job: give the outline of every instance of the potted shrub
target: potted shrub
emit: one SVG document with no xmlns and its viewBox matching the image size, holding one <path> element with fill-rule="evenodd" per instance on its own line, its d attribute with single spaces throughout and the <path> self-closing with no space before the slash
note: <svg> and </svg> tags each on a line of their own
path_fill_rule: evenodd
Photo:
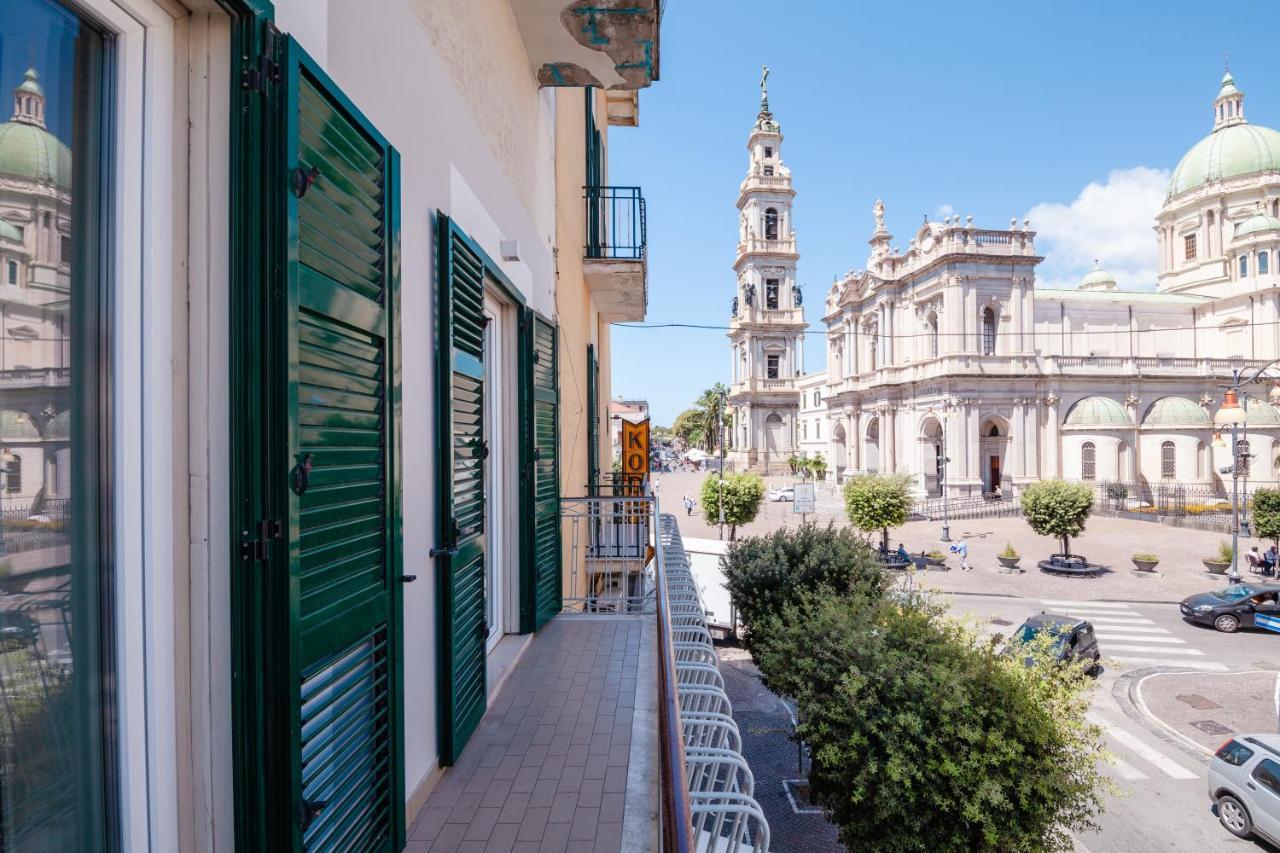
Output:
<svg viewBox="0 0 1280 853">
<path fill-rule="evenodd" d="M 787 462 L 790 468 L 791 474 L 794 476 L 797 472 L 800 459 L 795 453 L 788 457 Z"/>
<path fill-rule="evenodd" d="M 827 463 L 821 453 L 817 453 L 811 463 L 811 467 L 815 476 L 818 481 L 825 481 L 826 474 L 828 469 Z"/>
<path fill-rule="evenodd" d="M 998 553 L 997 558 L 1001 566 L 1006 569 L 1017 569 L 1020 558 L 1020 555 L 1009 542 L 1006 542 L 1004 549 Z"/>
<path fill-rule="evenodd" d="M 926 564 L 931 567 L 944 567 L 947 555 L 943 552 L 935 548 L 929 551 L 924 554 Z"/>
<path fill-rule="evenodd" d="M 1132 560 L 1137 570 L 1144 572 L 1153 572 L 1159 561 L 1158 555 L 1151 552 L 1141 552 L 1132 555 Z"/>
<path fill-rule="evenodd" d="M 1233 559 L 1233 550 L 1231 544 L 1224 540 L 1219 545 L 1217 553 L 1210 557 L 1204 558 L 1202 562 L 1209 573 L 1219 575 L 1225 575 L 1231 566 Z"/>
</svg>

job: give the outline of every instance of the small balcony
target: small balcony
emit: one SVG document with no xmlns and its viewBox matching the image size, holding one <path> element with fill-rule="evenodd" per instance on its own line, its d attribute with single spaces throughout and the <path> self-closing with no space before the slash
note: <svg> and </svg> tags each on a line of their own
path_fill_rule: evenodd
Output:
<svg viewBox="0 0 1280 853">
<path fill-rule="evenodd" d="M 639 187 L 585 186 L 584 191 L 586 232 L 584 250 L 584 276 L 600 313 L 610 322 L 636 322 L 644 319 L 647 309 L 647 233 L 645 201 Z"/>
<path fill-rule="evenodd" d="M 410 832 L 407 850 L 592 850 L 607 853 L 628 850 L 752 853 L 769 850 L 769 827 L 754 797 L 755 780 L 741 753 L 741 735 L 733 719 L 699 593 L 673 516 L 659 514 L 653 496 L 562 498 L 562 516 L 567 540 L 565 571 L 571 573 L 562 612 L 532 638 L 458 760 L 431 793 Z"/>
</svg>

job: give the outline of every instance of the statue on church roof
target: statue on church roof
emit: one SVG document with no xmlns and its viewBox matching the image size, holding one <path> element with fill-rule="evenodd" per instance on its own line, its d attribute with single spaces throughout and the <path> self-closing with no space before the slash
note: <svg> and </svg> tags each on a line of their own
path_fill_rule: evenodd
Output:
<svg viewBox="0 0 1280 853">
<path fill-rule="evenodd" d="M 885 210 L 885 206 L 882 200 L 877 199 L 873 208 L 873 213 L 875 221 L 876 230 L 881 231 L 885 229 L 885 222 L 884 218 Z"/>
</svg>

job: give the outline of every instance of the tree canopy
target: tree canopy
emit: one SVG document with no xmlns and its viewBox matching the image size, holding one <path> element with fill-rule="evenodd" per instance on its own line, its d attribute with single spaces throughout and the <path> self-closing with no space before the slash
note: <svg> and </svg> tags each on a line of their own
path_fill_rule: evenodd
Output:
<svg viewBox="0 0 1280 853">
<path fill-rule="evenodd" d="M 732 544 L 723 562 L 728 589 L 746 629 L 744 637 L 768 689 L 792 699 L 799 719 L 794 735 L 810 748 L 810 799 L 827 810 L 846 848 L 908 853 L 937 850 L 996 851 L 1071 851 L 1072 833 L 1093 829 L 1109 786 L 1102 772 L 1102 733 L 1085 719 L 1092 687 L 1081 662 L 1060 663 L 1047 634 L 1009 654 L 946 613 L 945 605 L 918 597 L 887 594 L 893 584 L 866 543 L 848 531 L 807 525 Z"/>
<path fill-rule="evenodd" d="M 881 530 L 883 535 L 882 546 L 888 551 L 888 529 L 905 523 L 911 510 L 910 479 L 904 475 L 874 474 L 861 474 L 850 479 L 845 485 L 843 491 L 846 514 L 855 527 L 866 532 Z"/>
<path fill-rule="evenodd" d="M 1092 487 L 1082 483 L 1071 483 L 1059 480 L 1046 480 L 1029 485 L 1022 493 L 1021 504 L 1024 516 L 1032 530 L 1041 535 L 1054 536 L 1062 541 L 1064 555 L 1070 556 L 1070 539 L 1082 533 L 1093 506 L 1094 495 Z"/>
<path fill-rule="evenodd" d="M 1253 492 L 1252 500 L 1253 522 L 1255 533 L 1260 537 L 1269 539 L 1280 543 L 1280 489 L 1272 488 L 1260 488 Z"/>
<path fill-rule="evenodd" d="M 756 517 L 765 493 L 764 481 L 757 473 L 727 474 L 723 480 L 724 515 L 725 523 L 730 525 L 730 540 L 736 539 L 736 527 L 749 523 Z M 718 523 L 721 495 L 720 476 L 716 474 L 707 477 L 703 483 L 700 496 L 703 516 L 708 524 Z"/>
</svg>

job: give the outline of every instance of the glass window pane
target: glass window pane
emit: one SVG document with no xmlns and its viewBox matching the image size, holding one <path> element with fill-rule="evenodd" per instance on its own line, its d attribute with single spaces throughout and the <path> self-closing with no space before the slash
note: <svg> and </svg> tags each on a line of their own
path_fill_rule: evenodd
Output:
<svg viewBox="0 0 1280 853">
<path fill-rule="evenodd" d="M 100 93 L 103 39 L 63 6 L 50 0 L 6 0 L 0 20 L 0 179 L 0 252 L 8 258 L 0 284 L 0 497 L 0 849 L 7 851 L 104 849 L 104 772 L 101 707 L 103 622 L 96 465 L 102 433 L 97 421 L 99 274 L 92 245 L 102 158 L 96 149 L 103 105 Z"/>
</svg>

